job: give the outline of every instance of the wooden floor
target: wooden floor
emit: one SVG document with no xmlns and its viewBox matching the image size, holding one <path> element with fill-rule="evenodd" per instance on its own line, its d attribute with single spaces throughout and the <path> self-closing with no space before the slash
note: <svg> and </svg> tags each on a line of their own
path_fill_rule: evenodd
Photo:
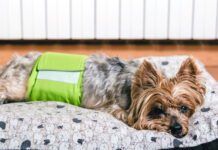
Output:
<svg viewBox="0 0 218 150">
<path fill-rule="evenodd" d="M 46 44 L 42 44 L 38 45 L 34 44 L 19 44 L 15 45 L 7 44 L 0 44 L 0 65 L 8 61 L 12 55 L 16 53 L 20 54 L 24 54 L 30 51 L 51 51 L 71 53 L 85 54 L 100 53 L 105 53 L 111 56 L 118 56 L 126 59 L 130 59 L 138 57 L 147 56 L 158 56 L 181 55 L 191 55 L 199 59 L 203 62 L 210 73 L 218 80 L 218 45 L 213 45 L 201 44 L 191 45 L 177 44 L 169 45 L 163 44 L 165 45 L 153 44 L 146 45 L 126 44 L 87 44 L 89 45 L 81 44 Z"/>
</svg>

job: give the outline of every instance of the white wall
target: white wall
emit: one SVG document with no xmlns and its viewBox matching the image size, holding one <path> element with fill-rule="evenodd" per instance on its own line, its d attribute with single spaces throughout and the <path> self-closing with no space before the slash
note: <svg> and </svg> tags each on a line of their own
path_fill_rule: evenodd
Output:
<svg viewBox="0 0 218 150">
<path fill-rule="evenodd" d="M 3 39 L 218 39 L 218 20 L 217 9 L 218 5 L 217 0 L 0 0 L 0 40 Z"/>
</svg>

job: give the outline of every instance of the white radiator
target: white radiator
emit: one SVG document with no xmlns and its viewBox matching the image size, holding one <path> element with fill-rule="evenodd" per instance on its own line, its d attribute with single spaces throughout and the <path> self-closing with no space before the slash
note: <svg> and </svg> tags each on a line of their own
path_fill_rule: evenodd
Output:
<svg viewBox="0 0 218 150">
<path fill-rule="evenodd" d="M 4 40 L 13 39 L 17 40 L 22 39 L 218 39 L 218 30 L 217 26 L 218 20 L 218 5 L 217 0 L 0 0 L 0 40 Z"/>
</svg>

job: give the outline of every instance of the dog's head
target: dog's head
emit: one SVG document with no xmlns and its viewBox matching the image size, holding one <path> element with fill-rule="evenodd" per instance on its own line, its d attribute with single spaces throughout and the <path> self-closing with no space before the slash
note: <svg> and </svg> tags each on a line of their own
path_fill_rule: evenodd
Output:
<svg viewBox="0 0 218 150">
<path fill-rule="evenodd" d="M 189 119 L 195 111 L 196 107 L 202 104 L 204 100 L 205 88 L 200 79 L 200 72 L 193 59 L 189 58 L 184 61 L 175 77 L 169 79 L 159 72 L 153 67 L 151 63 L 144 61 L 136 72 L 133 81 L 131 89 L 132 93 L 131 92 L 132 102 L 130 108 L 129 107 L 128 124 L 137 129 L 147 129 L 167 132 L 178 138 L 185 136 L 188 132 L 188 125 Z"/>
</svg>

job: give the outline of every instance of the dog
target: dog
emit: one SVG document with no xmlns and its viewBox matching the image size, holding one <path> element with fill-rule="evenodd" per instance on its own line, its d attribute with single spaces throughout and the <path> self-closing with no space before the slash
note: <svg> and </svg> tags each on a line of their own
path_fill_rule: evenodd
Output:
<svg viewBox="0 0 218 150">
<path fill-rule="evenodd" d="M 111 57 L 104 55 L 92 55 L 87 58 L 85 65 L 85 68 L 83 76 L 83 94 L 81 102 L 81 107 L 103 111 L 111 114 L 116 118 L 124 122 L 129 126 L 142 131 L 143 129 L 160 131 L 169 133 L 178 138 L 184 137 L 188 132 L 189 120 L 198 106 L 202 105 L 204 101 L 205 87 L 202 81 L 201 71 L 196 64 L 193 58 L 187 58 L 182 64 L 175 77 L 171 78 L 164 77 L 166 76 L 155 68 L 156 67 L 146 60 L 141 63 L 136 60 L 125 61 L 117 57 Z M 42 54 L 37 52 L 31 52 L 24 56 L 16 56 L 0 69 L 0 99 L 1 103 L 26 101 L 27 99 L 26 95 L 28 79 L 29 77 L 35 62 Z"/>
</svg>

